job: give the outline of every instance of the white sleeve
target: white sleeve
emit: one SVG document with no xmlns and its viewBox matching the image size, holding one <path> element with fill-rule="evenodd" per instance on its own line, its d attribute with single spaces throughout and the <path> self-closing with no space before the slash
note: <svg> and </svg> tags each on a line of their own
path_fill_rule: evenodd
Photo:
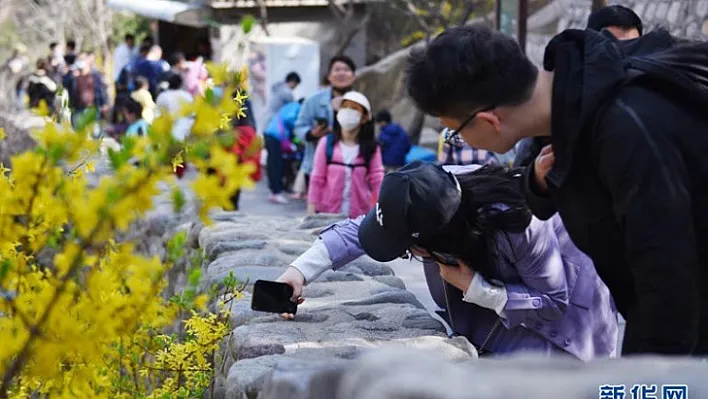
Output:
<svg viewBox="0 0 708 399">
<path fill-rule="evenodd" d="M 500 317 L 505 317 L 504 311 L 508 298 L 506 290 L 503 286 L 492 285 L 478 273 L 475 274 L 463 297 L 463 301 L 481 306 L 495 311 Z"/>
<path fill-rule="evenodd" d="M 310 248 L 291 263 L 291 266 L 299 270 L 305 278 L 305 285 L 317 279 L 324 272 L 332 268 L 332 263 L 327 249 L 322 239 L 318 239 Z"/>
</svg>

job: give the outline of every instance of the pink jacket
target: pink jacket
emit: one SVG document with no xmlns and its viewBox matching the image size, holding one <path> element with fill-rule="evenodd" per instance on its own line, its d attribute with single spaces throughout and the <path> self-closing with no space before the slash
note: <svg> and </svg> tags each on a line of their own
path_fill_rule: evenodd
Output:
<svg viewBox="0 0 708 399">
<path fill-rule="evenodd" d="M 332 155 L 332 163 L 328 165 L 326 157 L 326 138 L 322 138 L 319 142 L 315 153 L 312 173 L 310 177 L 310 185 L 308 195 L 308 202 L 315 205 L 316 211 L 326 213 L 339 213 L 341 209 L 347 166 L 339 165 L 334 162 L 343 162 L 340 143 L 335 144 Z M 378 147 L 369 164 L 368 171 L 365 166 L 352 168 L 351 180 L 349 217 L 354 218 L 367 213 L 373 206 L 378 198 L 379 191 L 384 174 L 384 170 L 380 148 Z M 357 156 L 355 164 L 365 163 L 361 156 Z"/>
</svg>

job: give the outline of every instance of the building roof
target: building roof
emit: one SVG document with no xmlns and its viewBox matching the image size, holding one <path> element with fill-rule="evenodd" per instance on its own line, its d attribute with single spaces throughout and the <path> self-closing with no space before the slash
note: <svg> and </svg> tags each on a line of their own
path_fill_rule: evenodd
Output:
<svg viewBox="0 0 708 399">
<path fill-rule="evenodd" d="M 265 6 L 268 7 L 324 7 L 328 6 L 329 2 L 328 0 L 264 0 Z M 260 6 L 259 1 L 253 0 L 211 0 L 211 6 L 215 8 L 255 8 Z M 371 3 L 379 0 L 352 0 L 356 4 Z M 341 4 L 346 4 L 351 0 L 336 0 L 336 3 Z"/>
<path fill-rule="evenodd" d="M 189 26 L 204 26 L 206 17 L 209 15 L 209 10 L 197 4 L 179 1 L 169 0 L 107 0 L 107 6 L 115 10 L 131 12 L 146 17 Z"/>
</svg>

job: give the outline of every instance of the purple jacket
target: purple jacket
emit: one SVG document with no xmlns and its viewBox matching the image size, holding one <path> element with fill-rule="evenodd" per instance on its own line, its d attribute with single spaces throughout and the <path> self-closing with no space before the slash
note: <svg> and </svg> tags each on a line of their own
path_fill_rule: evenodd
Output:
<svg viewBox="0 0 708 399">
<path fill-rule="evenodd" d="M 545 222 L 534 218 L 525 233 L 501 235 L 498 240 L 497 267 L 509 299 L 504 310 L 505 317 L 501 318 L 492 310 L 462 301 L 463 293 L 451 285 L 444 283 L 439 274 L 436 263 L 426 262 L 424 266 L 426 278 L 431 294 L 436 303 L 447 311 L 447 316 L 454 331 L 465 336 L 478 347 L 487 340 L 485 349 L 498 354 L 529 350 L 550 352 L 565 351 L 584 361 L 597 357 L 615 356 L 618 330 L 617 313 L 608 289 L 597 275 L 592 261 L 571 242 L 560 219 L 557 215 Z M 358 228 L 362 218 L 338 223 L 324 230 L 321 235 L 335 269 L 343 266 L 364 254 L 358 240 Z M 493 328 L 499 319 L 502 323 Z"/>
</svg>

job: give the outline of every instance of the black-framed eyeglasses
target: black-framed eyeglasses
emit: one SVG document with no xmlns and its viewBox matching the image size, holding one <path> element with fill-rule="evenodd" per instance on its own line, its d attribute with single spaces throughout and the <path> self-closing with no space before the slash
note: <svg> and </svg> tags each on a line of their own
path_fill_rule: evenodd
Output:
<svg viewBox="0 0 708 399">
<path fill-rule="evenodd" d="M 453 129 L 447 128 L 443 129 L 442 134 L 444 142 L 449 145 L 457 148 L 461 148 L 466 145 L 460 136 L 460 132 L 470 124 L 479 113 L 489 111 L 495 108 L 495 106 L 491 106 L 479 110 L 475 112 L 470 115 L 461 123 L 457 129 Z"/>
</svg>

